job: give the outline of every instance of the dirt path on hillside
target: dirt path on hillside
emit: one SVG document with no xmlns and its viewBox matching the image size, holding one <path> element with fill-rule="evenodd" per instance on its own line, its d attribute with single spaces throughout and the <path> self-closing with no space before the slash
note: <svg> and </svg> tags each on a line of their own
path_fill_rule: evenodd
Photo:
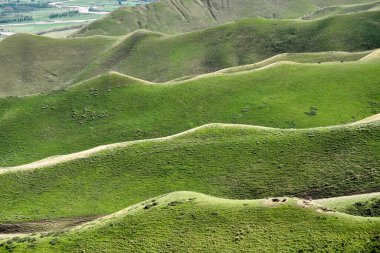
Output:
<svg viewBox="0 0 380 253">
<path fill-rule="evenodd" d="M 194 128 L 177 134 L 165 137 L 132 141 L 123 142 L 119 143 L 104 145 L 99 146 L 94 148 L 79 152 L 65 155 L 61 155 L 50 157 L 31 163 L 18 166 L 8 167 L 0 167 L 0 174 L 11 172 L 23 171 L 47 167 L 74 160 L 79 159 L 86 158 L 92 155 L 103 151 L 135 145 L 140 143 L 149 142 L 159 142 L 171 139 L 189 134 L 205 128 L 224 127 L 254 128 L 259 129 L 273 129 L 275 128 L 246 125 L 226 124 L 221 124 L 215 123 L 213 124 L 209 124 Z M 352 125 L 363 124 L 380 120 L 380 114 L 377 114 L 359 121 L 347 125 Z M 338 127 L 336 126 L 330 126 L 333 127 Z"/>
<path fill-rule="evenodd" d="M 21 234 L 27 234 L 43 232 L 57 231 L 61 231 L 65 229 L 75 227 L 96 219 L 100 218 L 102 216 L 89 216 L 87 217 L 82 217 L 65 219 L 53 220 L 45 220 L 29 222 L 15 223 L 6 223 L 0 224 L 0 238 L 9 237 Z"/>
<path fill-rule="evenodd" d="M 352 123 L 352 125 L 363 124 L 369 123 L 373 122 L 378 121 L 380 120 L 380 113 L 379 113 L 361 120 L 356 122 Z"/>
<path fill-rule="evenodd" d="M 376 50 L 368 55 L 359 60 L 360 61 L 369 61 L 377 59 L 380 59 L 380 49 L 379 49 L 377 50 Z"/>
<path fill-rule="evenodd" d="M 42 168 L 74 160 L 88 157 L 96 153 L 112 149 L 130 146 L 146 142 L 159 142 L 172 139 L 178 137 L 197 131 L 204 128 L 224 127 L 228 127 L 235 126 L 242 128 L 273 129 L 268 127 L 253 126 L 245 125 L 223 124 L 209 124 L 191 129 L 177 134 L 165 137 L 124 142 L 99 146 L 94 148 L 79 152 L 65 155 L 61 155 L 50 157 L 31 163 L 23 165 L 10 167 L 0 167 L 0 174 L 12 172 Z"/>
</svg>

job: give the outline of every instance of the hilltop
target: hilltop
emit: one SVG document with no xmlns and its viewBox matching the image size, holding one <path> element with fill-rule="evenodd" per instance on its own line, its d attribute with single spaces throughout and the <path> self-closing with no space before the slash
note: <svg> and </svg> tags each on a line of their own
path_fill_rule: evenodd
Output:
<svg viewBox="0 0 380 253">
<path fill-rule="evenodd" d="M 136 32 L 132 34 L 118 45 L 101 55 L 95 63 L 85 71 L 84 79 L 97 74 L 101 74 L 108 70 L 116 71 L 146 80 L 158 82 L 166 81 L 182 77 L 203 74 L 226 68 L 248 64 L 256 63 L 278 54 L 290 53 L 336 51 L 363 51 L 380 47 L 380 35 L 378 25 L 380 18 L 380 12 L 372 12 L 338 16 L 321 20 L 311 21 L 254 19 L 243 20 L 209 29 L 172 36 L 164 36 L 156 33 L 146 32 Z M 334 61 L 346 60 L 336 55 L 336 58 L 332 57 L 328 61 Z M 318 62 L 318 56 L 316 59 L 311 61 Z"/>
<path fill-rule="evenodd" d="M 366 218 L 328 211 L 322 206 L 295 198 L 280 198 L 249 200 L 233 200 L 217 198 L 193 192 L 175 192 L 153 198 L 113 214 L 64 232 L 52 232 L 18 237 L 3 242 L 0 248 L 5 250 L 11 248 L 13 252 L 127 252 L 170 252 L 185 251 L 190 248 L 195 252 L 220 252 L 224 251 L 245 252 L 250 248 L 250 252 L 258 252 L 262 250 L 273 252 L 280 248 L 282 252 L 307 251 L 319 251 L 370 252 L 376 250 L 380 246 L 378 238 L 380 223 L 380 218 Z M 363 199 L 363 195 L 355 197 Z M 313 237 L 309 236 L 313 230 Z"/>
<path fill-rule="evenodd" d="M 110 35 L 124 35 L 140 29 L 144 29 L 171 34 L 179 33 L 197 30 L 215 26 L 238 20 L 243 18 L 258 17 L 280 19 L 298 18 L 317 9 L 333 5 L 352 4 L 367 3 L 369 0 L 298 0 L 294 1 L 286 0 L 277 1 L 247 0 L 180 0 L 159 0 L 150 4 L 143 6 L 119 8 L 109 15 L 90 24 L 79 31 L 73 36 Z"/>
<path fill-rule="evenodd" d="M 230 74 L 216 74 L 174 83 L 160 84 L 149 83 L 115 73 L 100 76 L 75 85 L 68 89 L 51 93 L 19 98 L 13 97 L 0 99 L 0 162 L 1 166 L 21 164 L 54 155 L 70 153 L 109 143 L 166 136 L 181 132 L 211 122 L 249 124 L 285 128 L 303 128 L 348 123 L 379 113 L 379 95 L 380 70 L 378 61 L 362 61 L 350 63 L 304 64 L 280 63 L 264 69 Z"/>
<path fill-rule="evenodd" d="M 54 39 L 23 34 L 12 36 L 0 42 L 0 72 L 2 79 L 0 86 L 0 96 L 25 95 L 60 89 L 109 71 L 115 71 L 149 81 L 162 82 L 183 77 L 208 73 L 231 67 L 257 63 L 282 53 L 275 61 L 285 60 L 304 62 L 352 61 L 358 60 L 370 52 L 356 52 L 380 48 L 380 35 L 377 23 L 380 17 L 380 12 L 370 12 L 352 15 L 345 15 L 314 21 L 249 19 L 205 30 L 172 36 L 146 31 L 138 31 L 122 37 L 107 37 L 99 36 L 88 38 Z M 355 52 L 351 54 L 332 53 L 329 51 L 346 51 Z M 289 54 L 289 53 L 321 52 L 317 54 Z M 267 65 L 268 61 L 258 65 Z"/>
<path fill-rule="evenodd" d="M 0 174 L 2 205 L 0 212 L 0 221 L 13 222 L 29 220 L 53 219 L 102 215 L 114 212 L 152 197 L 174 191 L 189 190 L 226 198 L 243 199 L 250 199 L 274 196 L 291 196 L 321 198 L 380 191 L 379 159 L 380 149 L 378 140 L 380 135 L 379 120 L 372 123 L 310 129 L 289 130 L 235 125 L 208 125 L 183 134 L 168 138 L 128 143 L 64 162 L 20 171 L 16 168 L 9 168 L 8 172 Z"/>
</svg>

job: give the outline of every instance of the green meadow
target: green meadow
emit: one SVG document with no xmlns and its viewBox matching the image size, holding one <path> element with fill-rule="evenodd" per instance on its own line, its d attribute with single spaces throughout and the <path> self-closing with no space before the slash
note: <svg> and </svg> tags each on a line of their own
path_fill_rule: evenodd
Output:
<svg viewBox="0 0 380 253">
<path fill-rule="evenodd" d="M 181 132 L 208 123 L 229 123 L 248 124 L 284 128 L 305 128 L 349 123 L 379 113 L 379 61 L 368 62 L 321 64 L 283 64 L 262 70 L 225 75 L 216 75 L 186 81 L 175 84 L 151 84 L 113 73 L 101 76 L 58 92 L 24 97 L 0 98 L 0 139 L 2 144 L 0 148 L 0 164 L 5 167 L 34 161 L 54 155 L 71 153 L 104 144 L 131 140 L 161 137 Z"/>
<path fill-rule="evenodd" d="M 192 192 L 177 192 L 151 199 L 122 211 L 110 217 L 97 220 L 82 227 L 65 233 L 47 234 L 5 241 L 1 250 L 12 249 L 13 252 L 188 252 L 190 248 L 192 252 L 244 252 L 248 249 L 258 249 L 268 252 L 275 252 L 279 249 L 283 252 L 375 252 L 379 248 L 380 218 L 366 218 L 351 216 L 340 213 L 320 213 L 316 207 L 312 206 L 307 208 L 299 206 L 295 198 L 287 198 L 285 203 L 267 204 L 268 200 L 231 200 L 215 198 Z"/>
<path fill-rule="evenodd" d="M 0 39 L 0 252 L 30 253 L 197 252 L 309 252 L 380 253 L 380 3 L 366 0 L 211 0 L 158 0 L 153 3 L 119 8 L 103 18 L 86 25 L 67 38 L 52 38 L 27 34 L 17 34 Z M 87 5 L 89 0 L 76 0 L 65 4 Z M 57 31 L 48 36 L 63 36 L 73 31 Z"/>
<path fill-rule="evenodd" d="M 2 206 L 0 213 L 0 222 L 12 222 L 92 216 L 108 214 L 153 197 L 167 193 L 186 190 L 200 192 L 218 197 L 238 199 L 250 199 L 281 196 L 290 196 L 320 198 L 380 191 L 379 156 L 379 124 L 376 122 L 357 125 L 297 130 L 286 130 L 254 127 L 213 125 L 176 137 L 159 141 L 146 141 L 100 152 L 87 157 L 32 170 L 10 172 L 0 175 Z"/>
<path fill-rule="evenodd" d="M 154 32 L 141 30 L 125 36 L 113 37 L 98 36 L 85 38 L 55 39 L 24 34 L 17 34 L 0 42 L 0 74 L 2 78 L 0 85 L 0 96 L 14 96 L 27 95 L 61 89 L 109 71 L 115 71 L 145 80 L 157 82 L 161 82 L 218 71 L 222 69 L 250 64 L 258 63 L 280 54 L 277 60 L 287 60 L 299 62 L 309 62 L 354 61 L 380 46 L 380 34 L 378 30 L 378 23 L 380 11 L 337 16 L 314 21 L 249 19 L 238 21 L 225 25 L 198 31 L 170 36 Z M 348 51 L 353 55 L 337 52 L 330 51 Z"/>
</svg>

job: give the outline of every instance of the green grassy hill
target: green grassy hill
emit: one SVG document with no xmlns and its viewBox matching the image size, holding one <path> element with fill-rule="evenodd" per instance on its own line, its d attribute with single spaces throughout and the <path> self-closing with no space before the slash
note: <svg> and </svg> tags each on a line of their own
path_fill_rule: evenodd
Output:
<svg viewBox="0 0 380 253">
<path fill-rule="evenodd" d="M 357 195 L 334 198 L 321 199 L 314 202 L 329 209 L 350 214 L 355 215 L 365 216 L 372 217 L 380 217 L 380 193 L 373 193 L 371 194 Z"/>
<path fill-rule="evenodd" d="M 322 8 L 304 16 L 301 19 L 305 20 L 316 19 L 324 18 L 336 15 L 351 13 L 365 12 L 370 11 L 376 11 L 380 10 L 380 1 L 376 1 L 374 2 L 367 3 L 361 4 L 348 5 L 336 6 L 331 6 Z"/>
<path fill-rule="evenodd" d="M 219 197 L 239 199 L 250 199 L 277 196 L 291 196 L 321 198 L 379 191 L 380 182 L 379 165 L 380 146 L 378 141 L 380 136 L 380 122 L 333 127 L 297 130 L 285 130 L 245 126 L 211 125 L 186 134 L 162 140 L 149 140 L 100 152 L 87 157 L 32 170 L 8 172 L 0 174 L 2 208 L 0 212 L 0 222 L 13 222 L 31 220 L 53 219 L 102 215 L 114 212 L 152 197 L 170 192 L 185 190 L 201 192 Z"/>
<path fill-rule="evenodd" d="M 152 252 L 186 252 L 189 248 L 193 252 L 262 252 L 275 252 L 279 249 L 283 252 L 375 252 L 379 247 L 380 219 L 349 216 L 339 213 L 319 213 L 316 206 L 300 207 L 297 203 L 298 199 L 290 198 L 284 203 L 269 203 L 270 200 L 233 200 L 221 199 L 192 192 L 176 192 L 166 195 L 157 197 L 126 209 L 111 216 L 97 220 L 86 225 L 63 234 L 51 233 L 42 237 L 32 236 L 10 240 L 0 247 L 0 252 L 7 252 L 6 248 L 12 248 L 13 252 Z"/>
<path fill-rule="evenodd" d="M 261 70 L 231 74 L 217 74 L 178 83 L 164 84 L 151 84 L 114 73 L 98 77 L 74 86 L 69 89 L 52 93 L 19 98 L 15 97 L 0 99 L 0 165 L 6 166 L 30 162 L 53 155 L 70 153 L 109 143 L 166 136 L 181 132 L 194 127 L 213 122 L 218 123 L 233 123 L 248 124 L 286 128 L 302 128 L 331 125 L 352 122 L 379 113 L 379 94 L 380 70 L 378 61 L 366 61 L 354 63 L 306 64 L 281 64 Z"/>
<path fill-rule="evenodd" d="M 286 53 L 277 55 L 257 63 L 228 68 L 220 70 L 214 73 L 233 73 L 258 69 L 269 66 L 279 63 L 283 62 L 306 63 L 319 63 L 340 62 L 353 61 L 364 60 L 376 51 L 350 52 L 341 52 L 331 51 L 329 52 L 305 53 Z"/>
<path fill-rule="evenodd" d="M 115 38 L 95 37 L 77 40 L 71 39 L 53 39 L 25 34 L 17 34 L 1 41 L 0 46 L 0 74 L 1 78 L 0 85 L 0 96 L 9 95 L 21 95 L 37 93 L 44 91 L 65 87 L 74 83 L 75 75 L 90 62 L 95 58 L 99 51 L 103 51 L 115 41 Z"/>
<path fill-rule="evenodd" d="M 52 39 L 28 35 L 18 35 L 8 38 L 0 43 L 0 62 L 1 60 L 0 73 L 2 80 L 0 84 L 0 96 L 23 95 L 67 87 L 73 83 L 110 71 L 116 71 L 146 80 L 155 81 L 166 81 L 182 77 L 203 74 L 234 66 L 256 63 L 278 54 L 288 53 L 332 51 L 361 51 L 380 47 L 380 35 L 378 26 L 380 11 L 353 15 L 346 15 L 315 21 L 300 21 L 255 19 L 245 20 L 206 30 L 171 36 L 145 31 L 139 31 L 123 37 L 104 37 L 65 39 Z M 280 60 L 288 60 L 300 62 L 319 62 L 357 60 L 369 52 L 348 54 L 341 53 L 293 54 L 282 55 L 258 65 L 260 66 Z"/>
<path fill-rule="evenodd" d="M 150 5 L 121 8 L 82 29 L 71 38 L 58 39 L 22 34 L 4 38 L 0 45 L 0 253 L 19 252 L 42 253 L 129 252 L 347 252 L 380 253 L 380 3 L 362 0 L 158 0 Z"/>
<path fill-rule="evenodd" d="M 205 0 L 161 0 L 144 6 L 120 8 L 105 17 L 90 24 L 78 32 L 75 36 L 106 35 L 123 35 L 140 29 L 144 29 L 171 34 L 192 31 L 219 25 L 244 18 L 253 17 L 276 18 L 298 18 L 319 8 L 333 5 L 366 3 L 370 0 L 298 0 L 294 1 L 286 0 L 277 1 L 249 0 L 215 0 L 211 1 Z"/>
<path fill-rule="evenodd" d="M 261 19 L 249 19 L 210 29 L 173 36 L 166 36 L 154 33 L 140 31 L 133 34 L 116 46 L 102 55 L 84 72 L 83 79 L 112 70 L 150 81 L 166 81 L 184 76 L 203 74 L 234 66 L 256 63 L 278 54 L 285 53 L 336 51 L 361 51 L 380 47 L 380 36 L 378 24 L 380 19 L 380 11 L 378 12 L 364 13 L 353 15 L 344 15 L 316 21 L 275 20 Z M 343 60 L 338 54 L 334 60 Z M 317 62 L 320 58 L 316 57 L 313 61 Z"/>
</svg>

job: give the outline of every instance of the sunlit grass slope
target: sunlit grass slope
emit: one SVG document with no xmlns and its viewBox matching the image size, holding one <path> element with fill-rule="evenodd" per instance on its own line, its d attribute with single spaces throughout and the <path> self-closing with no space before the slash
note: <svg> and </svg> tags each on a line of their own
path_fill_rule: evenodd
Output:
<svg viewBox="0 0 380 253">
<path fill-rule="evenodd" d="M 334 6 L 325 7 L 315 11 L 300 18 L 306 20 L 323 18 L 329 17 L 335 15 L 345 14 L 350 13 L 354 13 L 370 11 L 376 11 L 380 10 L 380 1 L 376 1 L 372 2 L 361 4 Z"/>
<path fill-rule="evenodd" d="M 313 206 L 306 208 L 297 205 L 297 199 L 290 198 L 284 203 L 266 204 L 266 200 L 230 200 L 211 197 L 201 194 L 190 192 L 176 192 L 166 195 L 157 197 L 126 209 L 112 216 L 98 220 L 78 229 L 61 234 L 51 234 L 42 238 L 35 236 L 27 237 L 24 241 L 20 239 L 6 242 L 0 248 L 0 252 L 7 252 L 6 248 L 12 248 L 14 252 L 146 252 L 187 252 L 190 248 L 192 252 L 315 252 L 375 252 L 379 247 L 380 219 L 349 216 L 337 213 L 318 213 Z"/>
<path fill-rule="evenodd" d="M 92 23 L 78 32 L 76 36 L 105 35 L 123 35 L 139 29 L 146 29 L 171 34 L 191 31 L 215 26 L 244 18 L 255 17 L 260 17 L 276 19 L 283 18 L 297 18 L 323 7 L 334 5 L 366 3 L 371 0 L 280 0 L 273 1 L 253 0 L 215 0 L 211 1 L 205 0 L 160 0 L 144 6 L 120 8 L 103 18 Z"/>
<path fill-rule="evenodd" d="M 123 37 L 102 37 L 67 39 L 53 39 L 23 34 L 10 37 L 0 43 L 0 74 L 2 78 L 0 85 L 0 96 L 23 95 L 58 89 L 111 70 L 150 81 L 166 81 L 186 76 L 192 76 L 217 71 L 225 68 L 256 63 L 278 54 L 289 53 L 335 51 L 363 51 L 380 48 L 380 35 L 378 26 L 380 11 L 353 15 L 347 15 L 314 21 L 250 19 L 212 28 L 206 30 L 171 36 L 145 31 L 138 31 Z M 276 60 L 292 60 L 302 62 L 317 62 L 357 60 L 367 52 L 350 54 L 336 53 L 300 54 L 296 56 L 292 54 L 279 56 Z"/>
<path fill-rule="evenodd" d="M 337 198 L 333 198 L 321 199 L 314 202 L 316 203 L 333 210 L 348 213 L 354 215 L 367 216 L 371 216 L 380 217 L 380 193 L 371 193 L 373 194 L 356 195 Z"/>
<path fill-rule="evenodd" d="M 380 70 L 378 61 L 356 63 L 314 64 L 284 64 L 261 70 L 228 75 L 216 75 L 194 80 L 185 81 L 178 84 L 150 84 L 113 73 L 90 80 L 63 91 L 48 94 L 17 98 L 0 98 L 0 165 L 7 166 L 29 162 L 59 154 L 65 154 L 90 148 L 103 144 L 132 140 L 166 136 L 181 132 L 194 127 L 209 123 L 232 123 L 249 124 L 285 128 L 301 128 L 331 125 L 352 122 L 379 113 L 379 94 Z"/>
<path fill-rule="evenodd" d="M 87 70 L 83 72 L 82 79 L 110 70 L 117 71 L 132 76 L 151 81 L 166 81 L 185 76 L 197 75 L 211 72 L 230 67 L 256 63 L 278 54 L 289 53 L 334 51 L 363 51 L 380 47 L 380 34 L 378 24 L 380 20 L 380 11 L 350 15 L 344 15 L 316 21 L 279 20 L 257 19 L 248 19 L 209 29 L 174 36 L 170 36 L 144 31 L 139 31 L 132 34 L 116 46 L 102 54 Z M 316 54 L 297 57 L 306 62 L 331 61 L 334 57 L 337 61 L 349 59 L 356 60 L 355 55 L 351 58 L 336 54 L 329 58 L 320 57 Z"/>
<path fill-rule="evenodd" d="M 114 38 L 94 37 L 87 39 L 53 39 L 25 34 L 17 34 L 1 41 L 0 46 L 0 96 L 9 95 L 20 95 L 36 93 L 64 87 L 74 83 L 75 75 L 90 62 L 94 59 L 99 52 L 104 50 L 110 46 L 115 39 Z"/>
<path fill-rule="evenodd" d="M 298 130 L 285 130 L 238 126 L 228 126 L 212 125 L 175 138 L 161 141 L 148 141 L 120 148 L 108 150 L 89 157 L 35 170 L 10 172 L 0 175 L 0 193 L 2 204 L 0 212 L 0 222 L 27 220 L 54 219 L 66 217 L 90 216 L 110 213 L 155 196 L 174 191 L 189 190 L 226 198 L 243 199 L 261 198 L 271 196 L 328 197 L 379 191 L 380 182 L 379 145 L 380 130 L 378 121 L 369 124 Z"/>
</svg>

